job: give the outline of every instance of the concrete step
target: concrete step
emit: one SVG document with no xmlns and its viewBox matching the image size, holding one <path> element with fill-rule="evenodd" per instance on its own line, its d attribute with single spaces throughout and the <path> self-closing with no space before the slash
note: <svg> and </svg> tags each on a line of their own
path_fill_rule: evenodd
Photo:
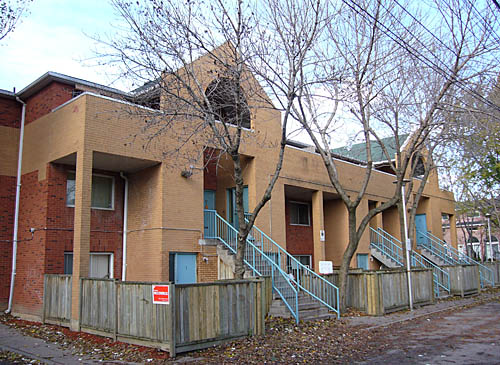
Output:
<svg viewBox="0 0 500 365">
<path fill-rule="evenodd" d="M 429 250 L 422 246 L 418 246 L 418 248 L 420 251 L 421 255 L 433 263 L 438 266 L 443 266 L 448 264 L 443 260 L 437 256 L 435 255 Z"/>
<path fill-rule="evenodd" d="M 385 255 L 380 251 L 377 249 L 373 247 L 370 248 L 370 249 L 372 257 L 376 258 L 380 262 L 387 267 L 392 268 L 400 267 L 400 265 L 392 259 L 389 257 Z"/>
<path fill-rule="evenodd" d="M 299 302 L 299 320 L 311 320 L 326 319 L 331 318 L 337 315 L 330 313 L 328 309 L 320 303 L 308 295 L 301 293 L 298 300 Z M 292 316 L 288 308 L 281 298 L 278 298 L 273 300 L 269 313 L 269 315 L 276 317 L 291 318 Z"/>
</svg>

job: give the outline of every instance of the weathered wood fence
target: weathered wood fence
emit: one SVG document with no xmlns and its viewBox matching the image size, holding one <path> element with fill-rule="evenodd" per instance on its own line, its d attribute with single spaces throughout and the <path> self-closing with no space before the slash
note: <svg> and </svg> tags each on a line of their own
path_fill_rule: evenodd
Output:
<svg viewBox="0 0 500 365">
<path fill-rule="evenodd" d="M 487 267 L 492 270 L 493 274 L 493 277 L 491 278 L 494 286 L 500 286 L 500 262 L 496 261 L 498 262 L 485 262 L 483 265 Z"/>
<path fill-rule="evenodd" d="M 44 280 L 43 305 L 42 318 L 42 322 L 65 326 L 69 326 L 71 317 L 72 293 L 72 275 L 54 275 L 46 274 Z"/>
<path fill-rule="evenodd" d="M 452 266 L 442 266 L 441 268 L 447 272 L 448 272 L 450 279 L 450 295 L 456 295 L 461 296 L 479 294 L 481 290 L 480 279 L 479 266 L 475 265 L 456 265 Z"/>
<path fill-rule="evenodd" d="M 80 294 L 80 330 L 86 332 L 106 336 L 120 341 L 156 347 L 169 351 L 173 357 L 177 353 L 208 347 L 221 342 L 244 336 L 265 334 L 265 318 L 271 298 L 269 278 L 222 281 L 207 283 L 175 285 L 171 283 L 126 282 L 110 279 L 81 279 Z M 44 321 L 65 325 L 69 324 L 71 313 L 71 301 L 67 307 L 67 302 L 71 300 L 71 287 L 67 291 L 67 284 L 71 285 L 71 276 L 46 275 L 45 280 Z M 169 285 L 169 304 L 153 304 L 152 285 Z"/>
<path fill-rule="evenodd" d="M 349 272 L 348 279 L 347 306 L 364 312 L 370 315 L 381 315 L 407 308 L 409 308 L 408 290 L 407 283 L 407 274 L 405 270 L 401 269 L 393 270 L 363 271 Z M 431 269 L 412 269 L 412 291 L 414 304 L 419 305 L 426 305 L 434 302 L 433 274 Z M 338 286 L 339 277 L 338 272 L 334 272 L 333 274 L 324 276 L 324 278 Z"/>
</svg>

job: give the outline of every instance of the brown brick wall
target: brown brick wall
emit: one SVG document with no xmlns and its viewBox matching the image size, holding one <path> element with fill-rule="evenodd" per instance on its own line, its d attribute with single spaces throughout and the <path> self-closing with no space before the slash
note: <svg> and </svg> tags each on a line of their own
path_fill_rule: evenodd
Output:
<svg viewBox="0 0 500 365">
<path fill-rule="evenodd" d="M 41 117 L 49 113 L 53 109 L 72 99 L 74 87 L 57 82 L 53 82 L 46 87 L 26 100 L 27 107 L 26 108 L 26 119 L 25 123 L 28 124 Z"/>
<path fill-rule="evenodd" d="M 209 255 L 205 256 L 202 254 L 197 254 L 197 278 L 198 282 L 212 282 L 218 280 L 218 264 L 216 255 Z M 203 257 L 207 257 L 207 261 L 203 261 Z"/>
<path fill-rule="evenodd" d="M 0 176 L 0 307 L 3 307 L 8 300 L 10 281 L 12 253 L 12 239 L 14 218 L 15 198 L 15 188 L 16 178 L 9 176 Z"/>
<path fill-rule="evenodd" d="M 0 126 L 3 126 L 15 128 L 20 128 L 21 114 L 22 108 L 20 103 L 15 100 L 11 99 L 3 98 L 0 95 Z"/>
<path fill-rule="evenodd" d="M 293 255 L 312 255 L 312 262 L 314 262 L 313 252 L 314 250 L 313 237 L 313 233 L 312 218 L 311 221 L 311 226 L 290 225 L 290 202 L 287 201 L 285 205 L 286 229 L 286 248 L 289 253 Z M 311 208 L 309 204 L 309 209 Z"/>
</svg>

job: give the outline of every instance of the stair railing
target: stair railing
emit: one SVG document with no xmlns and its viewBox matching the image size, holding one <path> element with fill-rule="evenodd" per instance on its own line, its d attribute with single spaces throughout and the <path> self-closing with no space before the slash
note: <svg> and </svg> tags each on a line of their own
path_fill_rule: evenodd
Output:
<svg viewBox="0 0 500 365">
<path fill-rule="evenodd" d="M 338 287 L 303 264 L 290 254 L 255 225 L 251 229 L 249 236 L 256 247 L 260 247 L 263 252 L 275 259 L 283 271 L 287 272 L 291 270 L 296 283 L 299 290 L 304 292 L 324 305 L 329 309 L 337 314 L 337 317 L 340 318 Z"/>
<path fill-rule="evenodd" d="M 370 227 L 371 245 L 390 258 L 400 266 L 405 266 L 404 262 L 402 245 L 401 241 L 381 228 L 374 229 Z M 438 266 L 434 264 L 413 250 L 412 249 L 410 257 L 410 265 L 413 267 L 429 268 L 433 270 L 433 280 L 435 285 L 434 289 L 437 296 L 441 296 L 441 290 L 445 290 L 449 295 L 450 291 L 450 281 L 449 274 Z"/>
<path fill-rule="evenodd" d="M 252 271 L 257 276 L 271 275 L 273 290 L 279 295 L 297 322 L 299 321 L 298 304 L 298 297 L 297 282 L 284 271 L 280 267 L 277 262 L 267 255 L 249 239 L 247 237 L 247 245 L 244 257 L 244 262 Z M 238 231 L 214 210 L 204 210 L 206 239 L 216 239 L 226 246 L 233 254 L 236 254 L 238 245 Z"/>
<path fill-rule="evenodd" d="M 394 241 L 394 237 L 389 234 L 383 230 L 379 228 L 376 230 L 370 227 L 370 237 L 371 245 L 377 249 L 383 254 L 393 260 L 396 264 L 400 266 L 404 266 L 403 251 L 401 247 Z"/>
<path fill-rule="evenodd" d="M 454 247 L 445 243 L 445 242 L 430 232 L 417 231 L 417 233 L 427 238 L 427 242 L 418 244 L 431 251 L 429 252 L 450 265 L 460 265 L 464 264 L 471 265 L 477 265 L 479 269 L 481 287 L 489 286 L 493 286 L 494 282 L 494 274 L 492 270 L 479 262 L 471 258 L 467 255 L 461 252 Z"/>
<path fill-rule="evenodd" d="M 435 285 L 434 289 L 437 297 L 441 297 L 441 291 L 443 290 L 450 294 L 450 280 L 449 273 L 433 263 L 418 253 L 412 250 L 411 255 L 411 265 L 418 267 L 429 268 L 433 270 L 433 276 Z"/>
</svg>

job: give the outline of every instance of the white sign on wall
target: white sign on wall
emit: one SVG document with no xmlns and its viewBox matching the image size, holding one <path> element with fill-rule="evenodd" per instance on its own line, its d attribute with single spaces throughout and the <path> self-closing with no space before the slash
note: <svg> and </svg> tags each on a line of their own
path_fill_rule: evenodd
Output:
<svg viewBox="0 0 500 365">
<path fill-rule="evenodd" d="M 332 274 L 333 272 L 333 262 L 331 261 L 319 261 L 319 270 L 320 274 Z"/>
</svg>

